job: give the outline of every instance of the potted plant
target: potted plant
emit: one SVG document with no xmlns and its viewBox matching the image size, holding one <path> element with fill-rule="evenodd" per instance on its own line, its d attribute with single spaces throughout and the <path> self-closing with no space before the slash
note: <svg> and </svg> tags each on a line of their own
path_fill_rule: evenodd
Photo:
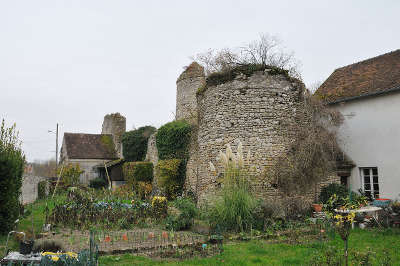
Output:
<svg viewBox="0 0 400 266">
<path fill-rule="evenodd" d="M 322 212 L 323 204 L 319 203 L 315 203 L 313 204 L 312 205 L 312 206 L 315 212 Z"/>
</svg>

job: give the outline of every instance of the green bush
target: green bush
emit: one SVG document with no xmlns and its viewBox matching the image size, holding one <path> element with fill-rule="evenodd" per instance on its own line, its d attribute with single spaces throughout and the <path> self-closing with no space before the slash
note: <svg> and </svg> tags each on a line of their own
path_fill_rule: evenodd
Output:
<svg viewBox="0 0 400 266">
<path fill-rule="evenodd" d="M 153 163 L 149 162 L 127 162 L 123 164 L 123 170 L 124 180 L 132 184 L 136 182 L 142 181 L 143 182 L 152 183 L 153 177 Z"/>
<path fill-rule="evenodd" d="M 166 223 L 166 227 L 168 230 L 172 230 L 176 231 L 188 229 L 193 225 L 194 219 L 197 214 L 197 209 L 195 203 L 189 198 L 177 198 L 172 204 L 174 205 L 173 206 L 179 210 L 179 213 L 174 214 L 170 214 L 167 218 Z"/>
<path fill-rule="evenodd" d="M 107 187 L 108 183 L 109 182 L 104 179 L 104 178 L 99 177 L 97 178 L 96 178 L 92 180 L 90 180 L 89 185 L 89 187 L 97 189 L 99 189 Z"/>
<path fill-rule="evenodd" d="M 38 184 L 38 199 L 45 199 L 47 195 L 46 194 L 47 181 L 40 181 Z"/>
<path fill-rule="evenodd" d="M 123 154 L 126 161 L 134 162 L 135 161 L 144 161 L 146 155 L 148 139 L 156 130 L 153 126 L 145 126 L 131 131 L 125 132 L 122 137 L 123 150 Z"/>
<path fill-rule="evenodd" d="M 85 172 L 81 169 L 79 164 L 74 164 L 70 163 L 64 167 L 58 169 L 58 174 L 62 178 L 60 178 L 62 182 L 65 187 L 75 186 L 79 184 L 80 180 L 80 175 Z"/>
<path fill-rule="evenodd" d="M 185 165 L 186 165 L 184 161 L 180 159 L 170 159 L 168 160 L 160 160 L 157 165 L 158 180 L 158 184 L 160 188 L 169 200 L 173 199 L 180 195 L 182 191 L 185 177 Z"/>
<path fill-rule="evenodd" d="M 156 139 L 156 144 L 158 151 L 158 155 L 160 160 L 173 159 L 173 158 L 184 159 L 188 159 L 188 149 L 190 141 L 191 131 L 191 125 L 187 121 L 183 120 L 176 120 L 168 123 L 159 128 L 157 132 Z"/>
<path fill-rule="evenodd" d="M 319 197 L 319 201 L 324 204 L 326 204 L 330 197 L 334 194 L 335 194 L 340 198 L 346 198 L 349 194 L 349 190 L 344 186 L 340 184 L 334 183 L 332 183 L 322 188 Z"/>
<path fill-rule="evenodd" d="M 19 199 L 22 183 L 22 177 L 24 169 L 25 159 L 24 155 L 20 147 L 20 143 L 18 139 L 18 133 L 16 132 L 15 125 L 9 128 L 6 127 L 3 119 L 0 129 L 0 234 L 4 234 L 12 230 L 15 220 L 18 218 L 20 210 L 20 204 Z"/>
</svg>

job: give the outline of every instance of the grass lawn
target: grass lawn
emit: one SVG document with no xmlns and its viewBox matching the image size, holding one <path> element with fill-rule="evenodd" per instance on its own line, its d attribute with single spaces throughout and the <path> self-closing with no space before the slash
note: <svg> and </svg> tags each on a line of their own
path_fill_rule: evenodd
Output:
<svg viewBox="0 0 400 266">
<path fill-rule="evenodd" d="M 112 256 L 104 256 L 100 257 L 100 265 L 185 265 L 219 265 L 223 264 L 228 265 L 309 265 L 311 259 L 317 253 L 321 254 L 329 246 L 338 246 L 343 252 L 343 242 L 338 236 L 336 238 L 325 243 L 315 243 L 298 245 L 278 244 L 268 244 L 264 241 L 256 241 L 229 243 L 224 246 L 225 251 L 220 255 L 210 258 L 179 261 L 164 260 L 160 261 L 128 254 Z M 353 256 L 352 251 L 366 252 L 369 248 L 374 253 L 375 258 L 371 259 L 373 265 L 380 265 L 386 255 L 384 252 L 388 252 L 391 258 L 391 265 L 400 265 L 400 229 L 392 230 L 360 230 L 356 229 L 351 233 L 349 244 L 351 262 Z"/>
<path fill-rule="evenodd" d="M 236 242 L 225 243 L 224 247 L 225 251 L 221 254 L 210 258 L 199 258 L 181 261 L 167 260 L 154 260 L 146 257 L 142 257 L 129 254 L 100 257 L 99 265 L 189 265 L 219 265 L 223 264 L 228 265 L 309 265 L 311 258 L 316 254 L 323 254 L 329 245 L 339 247 L 343 252 L 343 242 L 338 236 L 334 239 L 323 243 L 318 242 L 314 243 L 293 245 L 285 244 L 269 244 L 264 241 Z M 375 254 L 372 260 L 372 265 L 382 265 L 381 263 L 387 253 L 391 258 L 391 265 L 400 265 L 400 229 L 392 229 L 382 230 L 378 229 L 366 230 L 356 229 L 351 233 L 349 243 L 351 258 L 354 251 L 365 252 L 369 249 Z M 33 221 L 35 233 L 41 232 L 40 231 L 45 219 L 45 201 L 41 200 L 33 203 Z M 31 231 L 31 214 L 27 217 L 20 220 L 18 230 L 27 232 Z M 6 236 L 0 236 L 0 257 L 3 257 L 6 238 Z M 18 244 L 12 240 L 10 247 L 14 249 L 18 249 Z M 54 205 L 54 201 L 48 201 L 50 208 Z M 28 205 L 26 208 L 30 209 L 32 205 Z M 354 261 L 350 264 L 354 265 Z"/>
<path fill-rule="evenodd" d="M 22 231 L 27 233 L 27 239 L 29 239 L 31 234 L 32 228 L 32 217 L 33 219 L 33 226 L 35 234 L 40 233 L 43 225 L 45 221 L 45 216 L 46 200 L 38 200 L 32 204 L 27 204 L 24 209 L 32 210 L 32 214 L 31 214 L 24 218 L 20 219 L 18 224 L 17 231 Z M 6 235 L 0 235 L 0 256 L 3 256 L 7 237 Z M 56 201 L 63 199 L 66 195 L 57 195 L 54 200 L 47 200 L 47 202 L 50 212 L 54 205 Z M 18 243 L 12 240 L 14 237 L 10 237 L 11 240 L 8 246 L 15 250 L 18 250 Z"/>
</svg>

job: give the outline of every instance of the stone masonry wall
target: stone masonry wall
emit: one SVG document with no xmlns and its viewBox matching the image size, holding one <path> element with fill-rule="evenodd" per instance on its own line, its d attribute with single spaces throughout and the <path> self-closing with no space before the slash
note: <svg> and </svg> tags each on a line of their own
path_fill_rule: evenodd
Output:
<svg viewBox="0 0 400 266">
<path fill-rule="evenodd" d="M 156 146 L 156 136 L 157 132 L 155 132 L 149 137 L 147 146 L 147 150 L 145 160 L 153 163 L 153 172 L 154 176 L 153 181 L 153 188 L 157 188 L 157 183 L 158 181 L 156 171 L 156 167 L 159 159 L 158 156 L 158 150 Z"/>
<path fill-rule="evenodd" d="M 104 120 L 102 126 L 102 133 L 100 134 L 112 134 L 113 136 L 113 140 L 117 154 L 118 157 L 121 158 L 123 157 L 122 152 L 122 135 L 125 133 L 126 129 L 126 118 L 118 113 L 113 113 L 115 114 L 109 114 L 104 117 Z"/>
<path fill-rule="evenodd" d="M 187 67 L 185 71 L 181 74 L 176 83 L 177 85 L 176 108 L 176 120 L 182 119 L 186 119 L 190 121 L 197 120 L 197 106 L 196 93 L 199 87 L 203 86 L 205 83 L 205 79 L 204 68 L 194 61 L 192 64 Z"/>
<path fill-rule="evenodd" d="M 34 202 L 38 197 L 38 183 L 47 179 L 46 177 L 43 177 L 30 174 L 24 174 L 22 179 L 22 183 L 20 200 L 22 204 L 25 204 Z"/>
<path fill-rule="evenodd" d="M 199 118 L 198 143 L 198 198 L 203 198 L 207 196 L 207 192 L 211 191 L 217 186 L 216 177 L 211 174 L 209 168 L 210 161 L 217 165 L 216 158 L 220 150 L 225 150 L 226 144 L 230 144 L 235 152 L 239 139 L 242 143 L 244 152 L 251 151 L 251 164 L 257 166 L 256 171 L 259 177 L 254 185 L 257 196 L 263 197 L 276 196 L 276 192 L 262 176 L 266 167 L 271 166 L 276 158 L 286 152 L 292 135 L 296 133 L 285 130 L 288 124 L 295 123 L 295 114 L 302 97 L 303 85 L 297 82 L 292 82 L 282 75 L 269 75 L 267 71 L 259 71 L 248 77 L 243 75 L 239 76 L 234 80 L 217 86 L 209 87 L 198 99 L 198 114 Z M 191 165 L 187 171 L 196 171 Z M 190 184 L 191 188 L 197 185 Z M 195 181 L 192 177 L 191 183 Z"/>
</svg>

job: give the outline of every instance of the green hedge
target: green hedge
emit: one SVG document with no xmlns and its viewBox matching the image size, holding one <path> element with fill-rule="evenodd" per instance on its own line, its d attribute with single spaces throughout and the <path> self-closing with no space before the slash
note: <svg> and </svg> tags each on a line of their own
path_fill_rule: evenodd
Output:
<svg viewBox="0 0 400 266">
<path fill-rule="evenodd" d="M 179 210 L 179 213 L 175 214 L 171 214 L 167 217 L 166 222 L 166 229 L 169 230 L 177 231 L 189 229 L 193 224 L 195 216 L 197 215 L 197 209 L 195 204 L 191 199 L 187 198 L 178 198 L 171 204 Z"/>
<path fill-rule="evenodd" d="M 123 164 L 123 170 L 124 180 L 129 184 L 134 184 L 137 182 L 141 182 L 152 183 L 153 177 L 153 163 L 149 162 L 127 162 Z"/>
<path fill-rule="evenodd" d="M 188 150 L 190 141 L 191 131 L 191 125 L 187 121 L 183 120 L 177 120 L 166 124 L 159 128 L 157 132 L 156 139 L 156 144 L 158 151 L 159 159 L 162 160 L 177 158 L 182 159 L 188 159 Z"/>
<path fill-rule="evenodd" d="M 348 196 L 349 194 L 349 190 L 344 186 L 340 184 L 334 183 L 332 183 L 322 188 L 319 196 L 319 199 L 321 203 L 326 204 L 329 198 L 334 194 L 335 194 L 340 198 L 344 198 Z"/>
<path fill-rule="evenodd" d="M 123 154 L 126 161 L 134 162 L 137 161 L 143 161 L 145 158 L 147 150 L 147 145 L 149 137 L 157 130 L 151 126 L 145 126 L 139 128 L 136 130 L 129 131 L 124 133 L 122 137 L 123 150 Z"/>
<path fill-rule="evenodd" d="M 21 193 L 22 177 L 24 169 L 25 159 L 24 155 L 20 147 L 17 135 L 18 135 L 15 129 L 15 125 L 10 128 L 6 128 L 4 119 L 0 127 L 0 234 L 4 234 L 12 230 L 16 219 L 19 217 L 20 207 L 19 197 Z"/>
<path fill-rule="evenodd" d="M 185 168 L 186 164 L 184 160 L 178 159 L 170 159 L 166 160 L 160 160 L 157 165 L 158 183 L 160 188 L 169 200 L 174 199 L 182 193 L 183 186 L 185 178 Z"/>
<path fill-rule="evenodd" d="M 103 178 L 99 177 L 96 178 L 91 180 L 90 179 L 89 186 L 89 187 L 97 189 L 106 188 L 108 185 L 108 181 Z"/>
<path fill-rule="evenodd" d="M 38 199 L 45 199 L 47 195 L 46 196 L 46 191 L 47 181 L 40 181 L 38 184 Z"/>
</svg>

